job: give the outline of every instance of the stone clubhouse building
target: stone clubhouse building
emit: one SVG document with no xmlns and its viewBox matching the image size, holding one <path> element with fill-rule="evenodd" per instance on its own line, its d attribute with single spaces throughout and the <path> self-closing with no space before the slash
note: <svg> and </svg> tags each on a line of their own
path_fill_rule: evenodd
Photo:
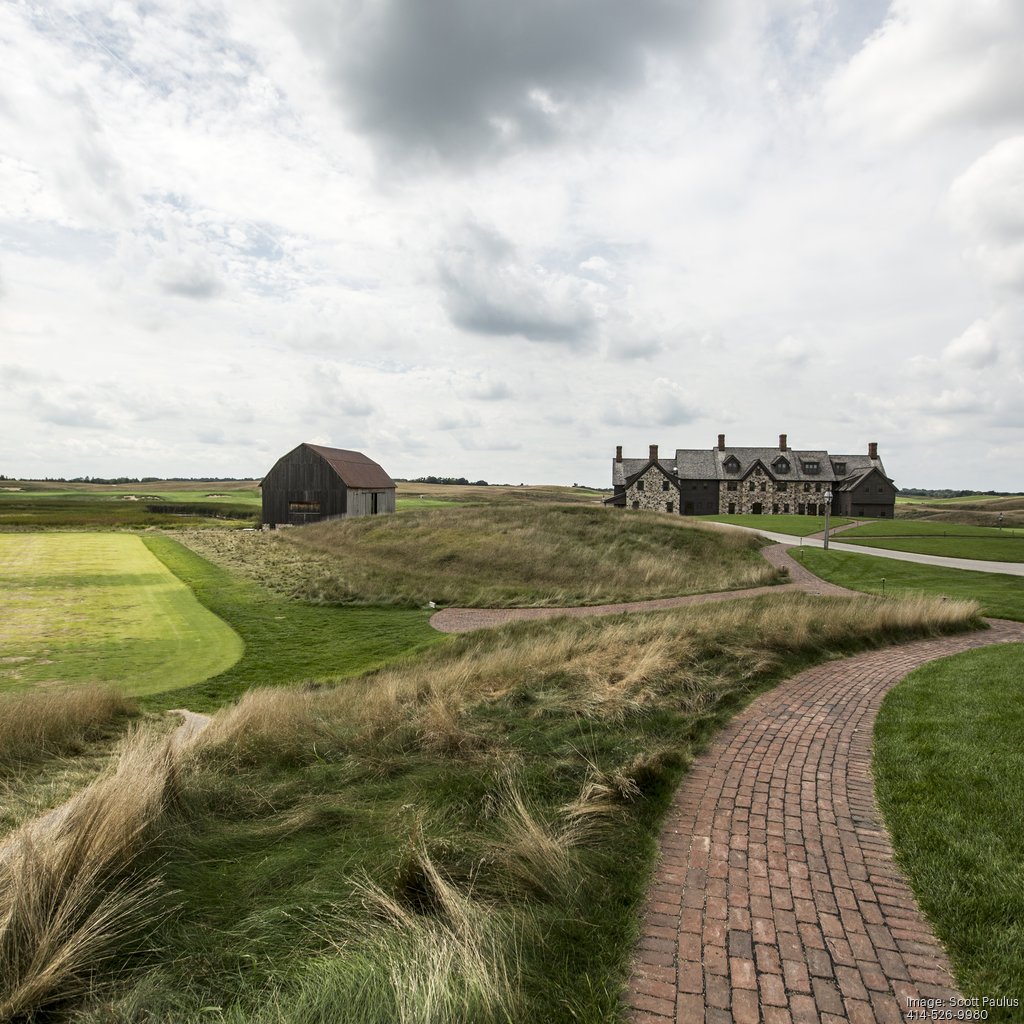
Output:
<svg viewBox="0 0 1024 1024">
<path fill-rule="evenodd" d="M 877 442 L 868 443 L 866 455 L 834 455 L 822 450 L 796 450 L 789 447 L 786 434 L 780 434 L 777 448 L 727 447 L 724 433 L 719 435 L 717 446 L 709 450 L 677 449 L 673 458 L 659 458 L 658 445 L 651 444 L 648 459 L 624 459 L 619 445 L 612 465 L 614 494 L 605 504 L 632 509 L 642 509 L 687 515 L 791 514 L 824 516 L 827 493 L 832 492 L 830 513 L 847 517 L 894 518 L 896 488 L 879 458 Z"/>
</svg>

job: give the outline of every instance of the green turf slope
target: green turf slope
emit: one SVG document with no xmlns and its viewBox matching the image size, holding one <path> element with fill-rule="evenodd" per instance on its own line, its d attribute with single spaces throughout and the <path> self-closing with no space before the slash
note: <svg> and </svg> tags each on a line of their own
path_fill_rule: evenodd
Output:
<svg viewBox="0 0 1024 1024">
<path fill-rule="evenodd" d="M 197 601 L 192 591 L 152 554 L 137 536 L 109 533 L 19 533 L 0 536 L 0 690 L 37 686 L 93 683 L 114 684 L 129 694 L 140 695 L 187 687 L 225 671 L 242 657 L 244 643 L 238 633 Z"/>
</svg>

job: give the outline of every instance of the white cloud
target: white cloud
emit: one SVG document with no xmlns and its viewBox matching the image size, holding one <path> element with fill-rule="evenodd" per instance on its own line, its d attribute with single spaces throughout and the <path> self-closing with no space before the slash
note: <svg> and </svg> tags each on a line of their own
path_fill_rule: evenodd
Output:
<svg viewBox="0 0 1024 1024">
<path fill-rule="evenodd" d="M 1024 120 L 1024 7 L 1016 0 L 977 0 L 968 4 L 957 0 L 894 0 L 884 23 L 847 65 L 838 69 L 825 93 L 828 112 L 844 128 L 888 139 L 919 135 L 935 125 L 947 128 L 1017 124 Z"/>
<path fill-rule="evenodd" d="M 590 36 L 580 30 L 582 3 L 500 5 L 444 0 L 429 17 L 410 1 L 269 3 L 76 0 L 72 7 L 0 4 L 0 335 L 6 403 L 0 403 L 0 469 L 38 474 L 263 473 L 280 453 L 311 437 L 370 451 L 398 476 L 445 472 L 487 479 L 606 482 L 612 446 L 709 447 L 724 428 L 735 441 L 757 445 L 787 431 L 793 444 L 855 451 L 877 438 L 896 481 L 1006 488 L 1024 472 L 1020 458 L 979 466 L 978 443 L 1012 447 L 1024 367 L 1019 59 L 1020 5 L 909 2 L 838 4 L 825 0 L 769 0 L 759 5 L 588 2 Z M 446 106 L 447 87 L 473 86 Z M 368 58 L 405 54 L 410 64 Z M 939 464 L 931 438 L 945 437 Z"/>
</svg>

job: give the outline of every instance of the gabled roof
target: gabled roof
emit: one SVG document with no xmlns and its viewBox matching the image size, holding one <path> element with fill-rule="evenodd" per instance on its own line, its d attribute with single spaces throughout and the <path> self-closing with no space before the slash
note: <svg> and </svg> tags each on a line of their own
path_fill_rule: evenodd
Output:
<svg viewBox="0 0 1024 1024">
<path fill-rule="evenodd" d="M 650 459 L 632 459 L 624 458 L 620 463 L 613 460 L 612 467 L 613 471 L 612 476 L 613 485 L 625 485 L 627 479 L 644 470 L 650 463 Z M 671 475 L 675 474 L 675 462 L 670 459 L 658 459 L 660 467 Z"/>
<path fill-rule="evenodd" d="M 674 485 L 678 487 L 678 481 L 674 473 L 672 463 L 665 460 L 659 460 L 655 461 L 648 459 L 633 473 L 627 476 L 624 481 L 627 488 L 646 473 L 648 469 L 655 468 Z"/>
<path fill-rule="evenodd" d="M 837 485 L 836 490 L 841 491 L 852 491 L 873 474 L 876 473 L 889 483 L 893 483 L 878 467 L 869 465 L 868 467 L 859 469 L 855 474 L 845 477 Z M 841 458 L 836 461 L 842 461 Z"/>
<path fill-rule="evenodd" d="M 326 461 L 348 487 L 360 489 L 395 489 L 396 484 L 380 465 L 359 452 L 305 443 L 298 447 L 304 447 L 314 452 Z"/>
<path fill-rule="evenodd" d="M 831 482 L 836 478 L 826 451 L 800 451 L 792 449 L 781 450 L 777 447 L 764 448 L 728 447 L 723 450 L 716 448 L 709 450 L 676 450 L 676 461 L 681 479 L 743 479 L 759 460 L 775 479 L 801 481 L 805 480 Z M 773 461 L 784 455 L 790 465 L 790 472 L 778 473 L 769 469 Z M 739 464 L 738 472 L 729 473 L 724 469 L 725 462 L 731 457 L 735 457 Z M 808 473 L 803 470 L 803 461 L 818 461 L 820 472 Z"/>
<path fill-rule="evenodd" d="M 867 454 L 849 455 L 836 454 L 830 456 L 832 463 L 846 463 L 846 469 L 845 478 L 876 467 L 885 476 L 885 470 L 880 458 L 872 460 Z"/>
</svg>

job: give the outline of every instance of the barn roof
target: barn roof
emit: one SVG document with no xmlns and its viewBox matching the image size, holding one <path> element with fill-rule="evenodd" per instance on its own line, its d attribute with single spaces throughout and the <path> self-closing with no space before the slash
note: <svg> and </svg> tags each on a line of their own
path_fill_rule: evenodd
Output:
<svg viewBox="0 0 1024 1024">
<path fill-rule="evenodd" d="M 380 465 L 359 452 L 305 443 L 304 446 L 324 458 L 348 487 L 360 489 L 392 489 L 396 487 L 395 483 Z"/>
</svg>

